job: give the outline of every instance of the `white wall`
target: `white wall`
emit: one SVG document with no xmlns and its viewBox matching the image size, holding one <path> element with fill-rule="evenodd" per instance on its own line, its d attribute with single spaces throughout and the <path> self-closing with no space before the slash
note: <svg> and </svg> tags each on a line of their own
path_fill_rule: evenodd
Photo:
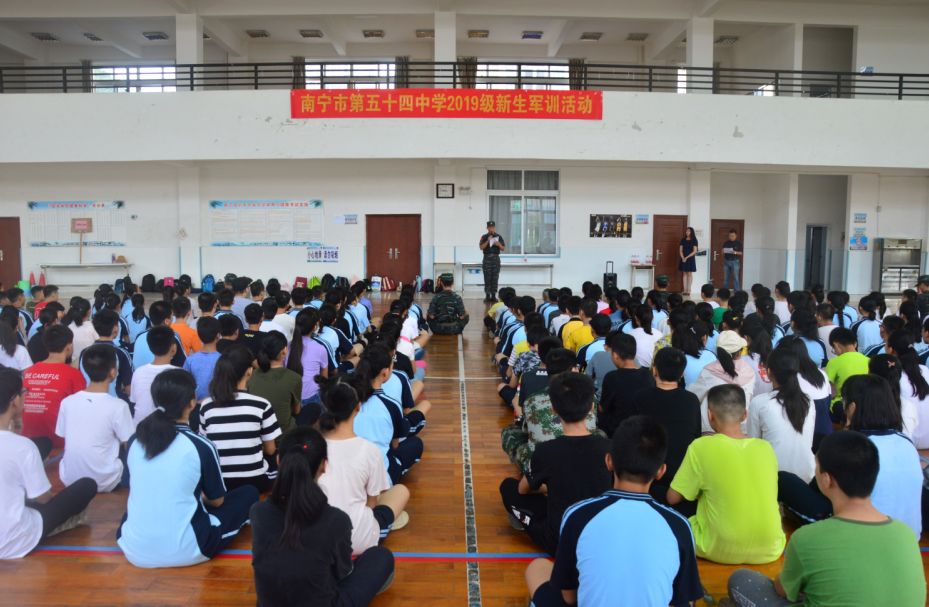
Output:
<svg viewBox="0 0 929 607">
<path fill-rule="evenodd" d="M 825 27 L 805 26 L 803 34 L 803 69 L 815 71 L 838 71 L 847 72 L 852 71 L 854 32 L 852 28 Z"/>
<path fill-rule="evenodd" d="M 856 28 L 855 43 L 854 69 L 857 70 L 865 66 L 872 66 L 876 72 L 913 73 L 929 73 L 929 38 L 925 24 L 918 24 L 911 25 L 904 22 L 892 24 L 862 24 Z"/>
<path fill-rule="evenodd" d="M 790 25 L 772 25 L 758 27 L 734 44 L 731 50 L 731 67 L 742 69 L 778 69 L 789 70 L 794 69 L 794 27 Z"/>
</svg>

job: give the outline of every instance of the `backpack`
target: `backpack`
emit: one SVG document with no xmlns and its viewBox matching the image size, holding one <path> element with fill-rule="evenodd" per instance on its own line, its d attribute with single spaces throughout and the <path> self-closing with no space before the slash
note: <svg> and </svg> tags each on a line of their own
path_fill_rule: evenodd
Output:
<svg viewBox="0 0 929 607">
<path fill-rule="evenodd" d="M 338 276 L 335 280 L 335 286 L 339 288 L 345 289 L 349 289 L 351 285 L 347 277 Z"/>
<path fill-rule="evenodd" d="M 211 274 L 207 274 L 202 278 L 201 283 L 201 289 L 203 292 L 212 293 L 215 288 L 215 277 Z"/>
<path fill-rule="evenodd" d="M 311 289 L 314 287 L 319 286 L 321 283 L 320 279 L 318 276 L 314 276 L 309 279 L 309 280 L 305 286 L 307 287 L 305 288 Z"/>
<path fill-rule="evenodd" d="M 333 286 L 335 282 L 335 277 L 331 274 L 328 273 L 323 276 L 321 280 L 320 285 L 324 291 L 328 292 Z"/>
<path fill-rule="evenodd" d="M 396 282 L 392 279 L 386 276 L 381 279 L 381 291 L 390 292 L 395 291 L 397 287 Z"/>
<path fill-rule="evenodd" d="M 422 282 L 421 292 L 426 293 L 434 293 L 434 281 L 431 279 L 425 279 Z"/>
<path fill-rule="evenodd" d="M 155 292 L 157 289 L 156 280 L 154 274 L 145 274 L 142 279 L 140 288 L 142 292 Z"/>
<path fill-rule="evenodd" d="M 124 279 L 120 278 L 114 282 L 114 293 L 118 295 L 122 295 L 124 293 L 125 289 Z"/>
<path fill-rule="evenodd" d="M 370 289 L 377 291 L 381 290 L 382 284 L 382 277 L 378 276 L 371 276 L 369 280 Z"/>
</svg>

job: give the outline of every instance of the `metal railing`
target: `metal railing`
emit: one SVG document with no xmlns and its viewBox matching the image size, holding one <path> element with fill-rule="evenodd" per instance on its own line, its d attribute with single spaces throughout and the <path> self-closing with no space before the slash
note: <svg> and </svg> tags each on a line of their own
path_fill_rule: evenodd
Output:
<svg viewBox="0 0 929 607">
<path fill-rule="evenodd" d="M 843 98 L 876 97 L 903 99 L 929 98 L 929 74 L 840 72 L 658 66 L 588 63 L 484 62 L 426 62 L 328 61 L 324 62 L 151 65 L 0 66 L 0 93 L 72 92 L 166 92 L 200 90 L 281 89 L 299 88 L 324 89 L 415 88 L 421 87 L 499 89 L 579 89 L 623 91 Z"/>
</svg>

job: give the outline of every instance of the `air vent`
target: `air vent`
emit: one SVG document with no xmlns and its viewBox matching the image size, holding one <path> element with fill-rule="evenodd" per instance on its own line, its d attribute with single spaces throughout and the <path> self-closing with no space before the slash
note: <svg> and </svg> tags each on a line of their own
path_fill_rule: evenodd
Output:
<svg viewBox="0 0 929 607">
<path fill-rule="evenodd" d="M 580 40 L 585 41 L 598 41 L 602 38 L 603 32 L 583 32 L 580 37 Z"/>
<path fill-rule="evenodd" d="M 649 34 L 647 33 L 629 33 L 626 38 L 626 41 L 631 42 L 644 42 L 648 38 Z"/>
<path fill-rule="evenodd" d="M 318 29 L 301 29 L 299 31 L 301 38 L 323 38 L 324 35 L 322 31 Z"/>
<path fill-rule="evenodd" d="M 46 32 L 31 32 L 30 35 L 37 40 L 44 42 L 56 42 L 60 40 L 57 37 L 50 33 Z"/>
<path fill-rule="evenodd" d="M 380 39 L 384 38 L 384 30 L 378 29 L 366 29 L 362 31 L 363 37 L 367 39 L 372 38 Z"/>
<path fill-rule="evenodd" d="M 538 40 L 542 39 L 543 35 L 543 31 L 523 31 L 521 38 L 524 40 Z"/>
<path fill-rule="evenodd" d="M 421 39 L 431 39 L 435 37 L 435 33 L 433 29 L 417 29 L 415 32 L 416 38 Z"/>
<path fill-rule="evenodd" d="M 468 30 L 468 38 L 473 39 L 485 39 L 489 37 L 489 30 L 483 29 L 478 30 L 477 28 L 473 30 Z"/>
<path fill-rule="evenodd" d="M 89 32 L 87 32 L 82 35 L 87 39 L 94 42 L 101 42 L 102 40 L 103 39 L 94 34 Z"/>
<path fill-rule="evenodd" d="M 732 46 L 740 39 L 739 36 L 731 35 L 721 35 L 714 40 L 714 44 L 720 46 Z"/>
<path fill-rule="evenodd" d="M 203 34 L 203 40 L 211 40 L 211 38 L 209 34 L 205 32 Z"/>
<path fill-rule="evenodd" d="M 254 39 L 269 38 L 270 36 L 268 30 L 258 29 L 249 29 L 244 31 L 250 38 Z"/>
<path fill-rule="evenodd" d="M 168 40 L 169 38 L 168 34 L 164 32 L 160 31 L 147 31 L 143 33 L 143 37 L 150 41 Z"/>
</svg>

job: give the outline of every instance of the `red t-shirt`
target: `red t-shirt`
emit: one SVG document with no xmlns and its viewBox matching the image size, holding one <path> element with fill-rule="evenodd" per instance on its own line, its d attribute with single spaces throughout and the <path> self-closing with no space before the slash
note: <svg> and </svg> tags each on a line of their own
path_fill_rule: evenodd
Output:
<svg viewBox="0 0 929 607">
<path fill-rule="evenodd" d="M 41 311 L 50 301 L 43 300 L 42 302 L 38 302 L 33 310 L 34 320 L 38 320 Z"/>
<path fill-rule="evenodd" d="M 23 435 L 27 437 L 46 437 L 51 438 L 54 448 L 64 447 L 64 440 L 55 434 L 55 430 L 61 401 L 68 396 L 82 390 L 87 386 L 81 372 L 68 364 L 41 362 L 26 369 L 23 374 L 24 387 L 28 392 L 25 398 L 23 417 Z"/>
</svg>

